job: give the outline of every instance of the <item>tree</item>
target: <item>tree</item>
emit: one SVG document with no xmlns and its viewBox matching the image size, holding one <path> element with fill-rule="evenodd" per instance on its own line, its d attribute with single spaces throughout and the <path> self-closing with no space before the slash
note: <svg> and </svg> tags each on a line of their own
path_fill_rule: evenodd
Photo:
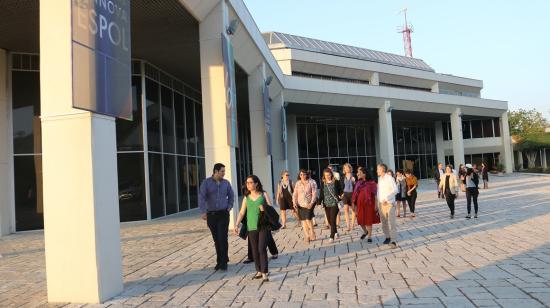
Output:
<svg viewBox="0 0 550 308">
<path fill-rule="evenodd" d="M 509 111 L 508 116 L 509 125 L 510 129 L 510 135 L 515 136 L 522 138 L 530 134 L 536 133 L 540 133 L 544 132 L 546 127 L 549 125 L 543 114 L 535 109 L 530 110 L 520 109 L 516 111 Z"/>
</svg>

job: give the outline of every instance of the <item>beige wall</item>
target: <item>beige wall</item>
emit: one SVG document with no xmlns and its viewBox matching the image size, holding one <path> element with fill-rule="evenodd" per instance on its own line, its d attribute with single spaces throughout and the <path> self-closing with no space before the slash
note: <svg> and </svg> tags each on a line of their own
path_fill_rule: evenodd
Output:
<svg viewBox="0 0 550 308">
<path fill-rule="evenodd" d="M 13 191 L 11 187 L 12 179 L 12 173 L 10 168 L 11 154 L 10 129 L 8 95 L 8 70 L 7 51 L 0 49 L 0 236 L 8 234 L 14 231 L 14 226 L 12 226 L 13 208 L 11 203 Z"/>
</svg>

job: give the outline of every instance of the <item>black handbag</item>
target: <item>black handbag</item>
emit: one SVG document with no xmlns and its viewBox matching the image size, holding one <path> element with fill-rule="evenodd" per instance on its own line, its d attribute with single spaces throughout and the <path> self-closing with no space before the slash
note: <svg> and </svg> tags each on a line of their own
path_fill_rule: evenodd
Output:
<svg viewBox="0 0 550 308">
<path fill-rule="evenodd" d="M 266 200 L 264 199 L 263 205 L 264 209 L 264 211 L 260 213 L 260 224 L 265 227 L 272 231 L 276 231 L 280 229 L 282 226 L 279 221 L 279 215 L 275 209 L 272 206 L 268 205 Z"/>
</svg>

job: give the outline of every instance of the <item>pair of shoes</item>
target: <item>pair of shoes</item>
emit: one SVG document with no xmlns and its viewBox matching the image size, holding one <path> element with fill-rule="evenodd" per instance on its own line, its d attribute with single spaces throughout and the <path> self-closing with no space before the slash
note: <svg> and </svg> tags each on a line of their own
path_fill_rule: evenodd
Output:
<svg viewBox="0 0 550 308">
<path fill-rule="evenodd" d="M 337 233 L 335 233 L 335 239 L 338 239 L 339 238 L 339 234 Z"/>
<path fill-rule="evenodd" d="M 397 246 L 396 242 L 391 242 L 390 247 L 392 249 L 398 248 L 397 247 Z"/>
<path fill-rule="evenodd" d="M 362 235 L 361 235 L 360 239 L 361 237 L 361 240 L 365 239 L 366 236 L 367 238 L 368 233 L 369 232 L 365 233 Z"/>
<path fill-rule="evenodd" d="M 331 243 L 335 241 L 334 240 L 333 238 L 329 238 L 329 242 Z"/>
<path fill-rule="evenodd" d="M 258 273 L 251 279 L 259 279 L 263 277 L 264 276 L 260 273 Z"/>
<path fill-rule="evenodd" d="M 268 279 L 267 273 L 264 277 L 263 275 L 262 282 L 269 282 L 269 277 Z"/>
<path fill-rule="evenodd" d="M 471 215 L 469 213 L 465 218 L 467 219 L 471 219 Z"/>
<path fill-rule="evenodd" d="M 216 264 L 214 268 L 215 271 L 216 269 L 216 271 L 220 269 L 220 265 L 218 264 Z"/>
<path fill-rule="evenodd" d="M 248 264 L 254 262 L 252 259 L 247 259 L 243 261 L 243 264 Z"/>
<path fill-rule="evenodd" d="M 319 225 L 316 223 L 312 225 L 314 226 L 312 227 L 317 227 Z"/>
<path fill-rule="evenodd" d="M 276 255 L 272 255 L 271 258 L 273 260 L 278 259 L 278 254 L 274 254 Z"/>
<path fill-rule="evenodd" d="M 227 271 L 227 264 L 222 264 L 224 265 L 219 265 L 219 266 L 218 270 L 223 271 Z"/>
<path fill-rule="evenodd" d="M 385 244 L 390 244 L 391 240 L 390 238 L 386 238 L 384 242 L 382 243 Z"/>
<path fill-rule="evenodd" d="M 368 238 L 367 241 L 368 243 L 372 243 L 372 238 Z"/>
<path fill-rule="evenodd" d="M 412 218 L 416 217 L 415 213 L 412 213 L 411 216 Z"/>
<path fill-rule="evenodd" d="M 282 225 L 281 228 L 282 229 L 286 229 L 286 225 Z"/>
<path fill-rule="evenodd" d="M 451 214 L 450 217 L 452 219 L 454 219 L 454 214 Z"/>
<path fill-rule="evenodd" d="M 476 214 L 475 213 L 474 218 L 478 218 L 478 215 Z"/>
</svg>

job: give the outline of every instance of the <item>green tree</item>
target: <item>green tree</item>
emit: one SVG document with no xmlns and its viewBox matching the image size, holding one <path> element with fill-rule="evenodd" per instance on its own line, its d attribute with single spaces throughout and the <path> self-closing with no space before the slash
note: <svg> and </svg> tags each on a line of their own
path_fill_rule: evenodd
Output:
<svg viewBox="0 0 550 308">
<path fill-rule="evenodd" d="M 513 136 L 524 137 L 529 134 L 535 133 L 539 133 L 544 132 L 545 128 L 548 127 L 548 122 L 545 118 L 542 113 L 537 111 L 536 109 L 528 110 L 522 109 L 514 111 L 509 111 L 508 116 L 509 125 L 510 129 L 510 134 Z"/>
</svg>

